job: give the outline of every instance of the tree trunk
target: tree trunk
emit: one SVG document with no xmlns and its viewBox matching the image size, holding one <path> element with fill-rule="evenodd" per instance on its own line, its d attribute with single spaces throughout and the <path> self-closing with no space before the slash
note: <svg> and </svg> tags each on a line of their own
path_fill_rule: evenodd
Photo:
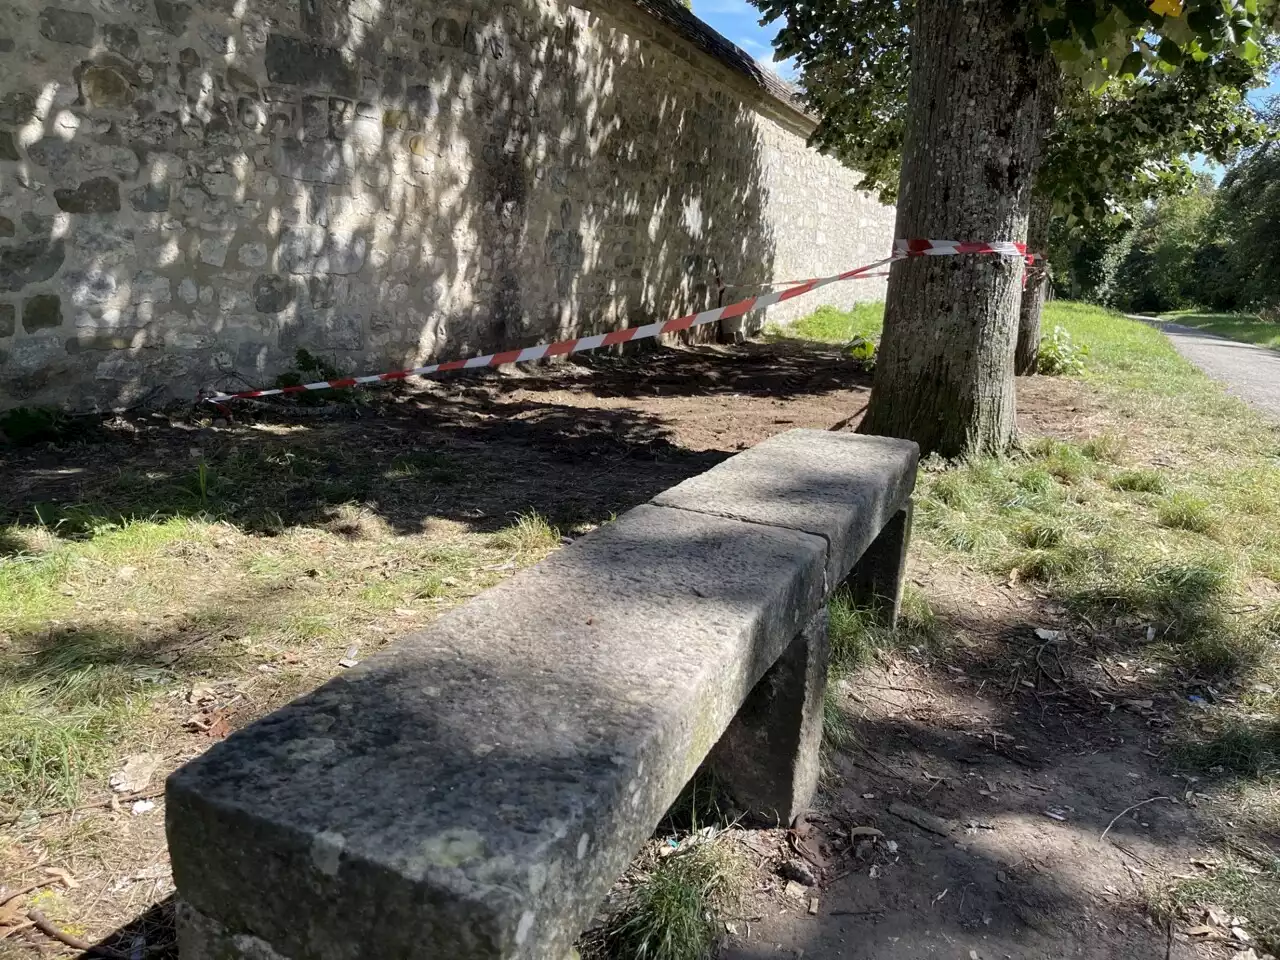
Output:
<svg viewBox="0 0 1280 960">
<path fill-rule="evenodd" d="M 1044 58 L 1033 53 L 1016 25 L 1020 5 L 1013 0 L 917 0 L 911 34 L 911 80 L 897 215 L 896 237 L 983 241 L 1024 241 L 1026 232 L 1037 143 L 1037 100 Z M 863 432 L 914 439 L 925 452 L 951 457 L 1005 453 L 1016 440 L 1013 361 L 1023 262 L 990 254 L 909 258 L 895 263 L 889 280 L 884 330 Z"/>
<path fill-rule="evenodd" d="M 1038 258 L 1027 267 L 1026 284 L 1022 290 L 1015 360 L 1015 373 L 1020 376 L 1036 374 L 1041 335 L 1041 317 L 1049 282 L 1049 266 L 1047 261 Z M 1036 190 L 1033 194 L 1027 235 L 1028 251 L 1043 257 L 1047 251 L 1052 205 L 1051 199 Z"/>
<path fill-rule="evenodd" d="M 1015 354 L 1015 373 L 1020 376 L 1036 374 L 1041 336 L 1041 317 L 1049 282 L 1049 263 L 1044 259 L 1048 250 L 1050 225 L 1053 209 L 1053 200 L 1048 188 L 1037 180 L 1032 192 L 1027 238 L 1028 252 L 1039 256 L 1027 267 L 1026 278 L 1021 297 L 1018 332 Z M 1037 116 L 1039 151 L 1036 165 L 1038 178 L 1039 162 L 1053 129 L 1062 88 L 1062 77 L 1056 62 L 1047 57 L 1044 63 L 1038 95 Z"/>
</svg>

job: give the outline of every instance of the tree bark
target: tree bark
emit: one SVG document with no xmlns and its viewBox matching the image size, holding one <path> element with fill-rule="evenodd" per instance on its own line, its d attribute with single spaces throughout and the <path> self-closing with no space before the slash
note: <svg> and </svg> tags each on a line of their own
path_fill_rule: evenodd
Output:
<svg viewBox="0 0 1280 960">
<path fill-rule="evenodd" d="M 1053 199 L 1048 187 L 1039 181 L 1039 159 L 1043 157 L 1045 146 L 1052 133 L 1062 89 L 1062 77 L 1056 62 L 1049 58 L 1044 61 L 1037 103 L 1037 133 L 1039 148 L 1036 166 L 1037 179 L 1032 191 L 1027 240 L 1029 253 L 1040 255 L 1028 266 L 1020 304 L 1019 324 L 1015 354 L 1015 373 L 1020 376 L 1036 374 L 1041 336 L 1041 317 L 1049 283 L 1049 263 L 1044 258 L 1048 251 L 1050 224 L 1053 211 Z"/>
<path fill-rule="evenodd" d="M 1038 258 L 1028 266 L 1026 280 L 1021 297 L 1014 372 L 1020 377 L 1036 374 L 1041 336 L 1041 318 L 1049 281 L 1049 266 L 1047 261 Z M 1035 190 L 1033 194 L 1027 234 L 1028 251 L 1043 257 L 1047 250 L 1052 209 L 1052 199 Z"/>
<path fill-rule="evenodd" d="M 1016 24 L 1020 5 L 1014 0 L 917 0 L 911 34 L 911 77 L 896 227 L 896 237 L 984 241 L 1025 241 L 1038 136 L 1037 105 L 1045 55 L 1034 54 Z M 863 432 L 913 439 L 927 453 L 953 457 L 1006 453 L 1016 440 L 1013 364 L 1023 262 L 990 254 L 911 258 L 894 264 L 889 281 L 884 330 Z"/>
</svg>

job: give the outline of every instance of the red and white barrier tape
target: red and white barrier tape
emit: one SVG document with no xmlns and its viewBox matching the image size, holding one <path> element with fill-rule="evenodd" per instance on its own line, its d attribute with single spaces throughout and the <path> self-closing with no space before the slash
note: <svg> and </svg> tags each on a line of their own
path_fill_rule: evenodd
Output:
<svg viewBox="0 0 1280 960">
<path fill-rule="evenodd" d="M 678 332 L 702 325 L 741 316 L 752 310 L 785 301 L 833 283 L 854 279 L 887 276 L 886 272 L 871 272 L 894 261 L 917 256 L 950 255 L 965 253 L 993 254 L 1026 258 L 1025 244 L 1004 242 L 974 243 L 939 240 L 895 240 L 893 256 L 837 275 L 798 282 L 795 286 L 671 320 L 617 330 L 611 332 L 433 364 L 405 370 L 296 385 L 287 387 L 229 393 L 202 393 L 200 398 L 215 404 L 234 399 L 248 399 L 326 389 L 338 389 L 382 383 L 464 369 L 475 369 L 561 356 Z"/>
<path fill-rule="evenodd" d="M 928 256 L 968 254 L 995 254 L 1008 257 L 1023 257 L 1027 256 L 1025 243 L 1003 241 L 981 242 L 966 242 L 946 240 L 918 239 L 899 239 L 894 241 L 894 259 Z"/>
</svg>

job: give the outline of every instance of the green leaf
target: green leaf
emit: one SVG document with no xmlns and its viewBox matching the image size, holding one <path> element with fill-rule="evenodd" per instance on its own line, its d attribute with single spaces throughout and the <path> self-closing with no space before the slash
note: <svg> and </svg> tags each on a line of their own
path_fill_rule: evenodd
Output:
<svg viewBox="0 0 1280 960">
<path fill-rule="evenodd" d="M 1166 37 L 1162 39 L 1156 51 L 1157 55 L 1166 63 L 1176 67 L 1180 65 L 1183 61 L 1183 52 L 1180 46 L 1175 42 Z"/>
<path fill-rule="evenodd" d="M 1201 7 L 1187 14 L 1186 21 L 1189 27 L 1197 34 L 1203 36 L 1209 35 L 1220 26 L 1221 10 Z"/>
<path fill-rule="evenodd" d="M 1124 60 L 1121 65 L 1119 73 L 1122 75 L 1137 76 L 1143 69 L 1145 62 L 1141 52 L 1137 51 L 1132 51 Z"/>
<path fill-rule="evenodd" d="M 1158 31 L 1162 37 L 1169 39 L 1181 46 L 1187 45 L 1196 38 L 1196 34 L 1186 22 L 1185 18 L 1168 17 L 1163 19 Z"/>
<path fill-rule="evenodd" d="M 1084 54 L 1081 44 L 1077 39 L 1073 38 L 1068 40 L 1056 41 L 1051 44 L 1054 55 L 1058 61 L 1070 63 L 1081 60 Z"/>
<path fill-rule="evenodd" d="M 1068 9 L 1068 15 L 1072 27 L 1088 49 L 1094 49 L 1097 45 L 1097 40 L 1094 34 L 1094 27 L 1101 22 L 1092 3 L 1074 3 Z"/>
<path fill-rule="evenodd" d="M 1261 53 L 1261 49 L 1258 43 L 1252 39 L 1248 39 L 1241 45 L 1240 52 L 1241 56 L 1249 63 L 1258 63 Z"/>
<path fill-rule="evenodd" d="M 1063 41 L 1069 39 L 1071 35 L 1071 27 L 1067 20 L 1060 17 L 1045 19 L 1044 26 L 1045 31 L 1051 40 L 1058 41 Z"/>
<path fill-rule="evenodd" d="M 1149 21 L 1151 12 L 1146 4 L 1140 0 L 1119 0 L 1115 5 L 1121 10 L 1130 21 L 1136 24 Z"/>
</svg>

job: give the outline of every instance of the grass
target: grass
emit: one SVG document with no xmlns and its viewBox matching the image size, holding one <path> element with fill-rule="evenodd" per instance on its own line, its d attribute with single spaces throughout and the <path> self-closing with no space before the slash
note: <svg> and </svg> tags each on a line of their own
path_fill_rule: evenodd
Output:
<svg viewBox="0 0 1280 960">
<path fill-rule="evenodd" d="M 561 538 L 560 531 L 533 510 L 517 515 L 513 523 L 493 534 L 491 541 L 493 546 L 523 554 L 545 554 L 559 545 Z"/>
<path fill-rule="evenodd" d="M 86 778 L 103 774 L 113 758 L 113 745 L 121 740 L 131 723 L 145 715 L 150 694 L 155 690 L 154 681 L 131 670 L 127 663 L 107 666 L 77 661 L 64 651 L 60 665 L 43 668 L 30 678 L 16 682 L 6 682 L 0 692 L 0 796 L 21 798 L 27 808 L 51 804 L 70 805 L 78 799 L 80 786 Z"/>
<path fill-rule="evenodd" d="M 858 336 L 870 339 L 879 337 L 883 321 L 883 302 L 859 303 L 851 310 L 843 311 L 831 306 L 824 305 L 811 314 L 786 327 L 770 329 L 770 333 L 775 336 L 792 336 L 812 340 L 844 343 Z"/>
<path fill-rule="evenodd" d="M 1234 918 L 1241 917 L 1260 949 L 1272 953 L 1280 953 L 1280 913 L 1276 910 L 1280 901 L 1280 859 L 1275 859 L 1268 865 L 1260 865 L 1251 861 L 1232 857 L 1223 864 L 1209 869 L 1203 876 L 1179 880 L 1170 886 L 1158 889 L 1151 895 L 1151 906 L 1154 913 L 1163 920 L 1202 922 L 1206 907 L 1216 907 Z"/>
<path fill-rule="evenodd" d="M 1126 470 L 1115 475 L 1111 480 L 1112 489 L 1123 492 L 1136 493 L 1164 493 L 1167 489 L 1167 482 L 1164 476 L 1156 470 L 1144 469 Z"/>
<path fill-rule="evenodd" d="M 1248 583 L 1280 574 L 1280 503 L 1269 492 L 1280 488 L 1280 447 L 1275 430 L 1181 359 L 1159 331 L 1093 307 L 1059 302 L 1047 306 L 1045 324 L 1059 324 L 1092 349 L 1086 378 L 1117 413 L 1118 424 L 1078 440 L 1028 439 L 1020 456 L 922 471 L 918 492 L 917 532 L 936 547 L 965 556 L 993 575 L 1043 584 L 1087 616 L 1107 615 L 1124 630 L 1155 626 L 1154 654 L 1194 675 L 1242 680 L 1265 661 L 1247 621 L 1228 612 L 1249 602 Z M 867 331 L 865 311 L 847 316 L 828 309 L 793 329 L 815 329 L 822 339 L 836 340 Z"/>
<path fill-rule="evenodd" d="M 1100 638 L 1156 689 L 1165 688 L 1176 719 L 1166 741 L 1168 763 L 1230 793 L 1235 829 L 1264 837 L 1280 831 L 1280 695 L 1280 511 L 1280 431 L 1181 359 L 1159 330 L 1093 307 L 1056 301 L 1046 308 L 1045 327 L 1059 325 L 1091 348 L 1082 379 L 1099 407 L 1083 437 L 1024 438 L 1022 451 L 1012 457 L 957 464 L 926 463 L 918 481 L 915 532 L 922 547 L 999 580 L 1028 583 L 1034 592 L 1064 607 L 1087 635 Z M 1249 927 L 1274 950 L 1280 942 L 1280 872 L 1244 865 L 1227 866 L 1201 880 L 1181 881 L 1160 893 L 1169 904 L 1210 901 L 1250 917 Z M 892 642 L 837 605 L 833 610 L 833 672 L 838 675 Z M 829 342 L 869 333 L 866 317 L 827 311 L 792 328 Z M 1205 329 L 1280 347 L 1280 325 L 1216 317 Z M 853 732 L 833 703 L 826 712 L 828 742 L 847 742 Z M 1203 709 L 1188 702 L 1188 694 L 1199 696 Z"/>
<path fill-rule="evenodd" d="M 1250 313 L 1217 313 L 1188 310 L 1163 314 L 1161 318 L 1181 325 L 1199 329 L 1238 341 L 1280 349 L 1280 321 L 1265 319 L 1261 315 Z"/>
<path fill-rule="evenodd" d="M 830 653 L 827 688 L 824 701 L 823 738 L 825 747 L 842 750 L 856 740 L 855 728 L 840 704 L 839 683 L 881 655 L 894 651 L 937 649 L 942 639 L 936 619 L 923 594 L 912 585 L 906 585 L 897 627 L 891 630 L 884 626 L 872 611 L 856 605 L 847 591 L 838 590 L 829 601 L 829 631 Z"/>
<path fill-rule="evenodd" d="M 109 773 L 157 728 L 181 728 L 169 695 L 198 681 L 226 678 L 262 707 L 328 677 L 350 644 L 367 653 L 451 604 L 495 582 L 512 569 L 535 561 L 559 544 L 559 534 L 545 519 L 530 511 L 495 533 L 470 532 L 431 537 L 398 533 L 372 500 L 338 501 L 337 484 L 381 483 L 387 506 L 403 482 L 417 485 L 410 495 L 430 497 L 431 485 L 454 482 L 460 473 L 453 459 L 435 452 L 410 453 L 373 468 L 388 475 L 370 479 L 357 468 L 345 475 L 318 469 L 318 452 L 304 444 L 232 450 L 211 464 L 204 461 L 172 472 L 122 470 L 101 484 L 101 500 L 35 504 L 0 528 L 0 813 L 70 806 L 104 790 Z M 304 514 L 281 520 L 288 503 L 305 503 Z"/>
<path fill-rule="evenodd" d="M 4 815 L 62 807 L 106 792 L 106 778 L 128 753 L 176 736 L 192 684 L 226 683 L 259 713 L 338 672 L 337 661 L 353 643 L 362 657 L 560 544 L 560 534 L 549 518 L 527 510 L 497 529 L 491 517 L 467 523 L 433 513 L 436 498 L 463 483 L 483 484 L 472 465 L 444 449 L 397 450 L 393 456 L 334 456 L 320 431 L 274 426 L 255 439 L 214 446 L 196 435 L 174 458 L 104 468 L 83 499 L 32 497 L 0 518 L 0 806 Z M 1266 692 L 1280 685 L 1280 519 L 1280 434 L 1182 361 L 1158 331 L 1093 308 L 1055 302 L 1045 317 L 1092 347 L 1084 377 L 1109 413 L 1076 438 L 1029 438 L 1018 456 L 958 465 L 928 463 L 919 480 L 916 532 L 925 548 L 995 578 L 1025 583 L 1092 626 L 1177 692 L 1219 690 L 1206 711 L 1178 714 L 1169 751 L 1171 764 L 1211 780 L 1230 781 L 1274 825 L 1280 818 L 1268 793 L 1276 784 L 1280 699 Z M 646 877 L 608 931 L 620 957 L 694 957 L 706 950 L 713 916 L 732 898 L 733 842 L 688 844 L 644 864 Z M 886 630 L 840 595 L 831 603 L 832 692 L 858 668 L 894 651 L 937 650 L 946 641 L 923 595 L 908 589 L 898 631 Z M 870 304 L 848 314 L 825 308 L 785 333 L 837 342 L 879 333 L 879 307 Z M 824 712 L 827 744 L 850 743 L 856 733 L 832 694 Z M 40 843 L 69 849 L 79 841 L 52 818 Z M 1257 897 L 1258 928 L 1280 922 Z"/>
<path fill-rule="evenodd" d="M 611 919 L 604 933 L 605 948 L 609 956 L 639 960 L 706 960 L 721 932 L 719 916 L 739 897 L 748 868 L 743 850 L 729 833 L 720 833 L 708 839 L 695 840 L 651 864 L 642 880 L 633 887 L 625 904 Z"/>
<path fill-rule="evenodd" d="M 1204 772 L 1211 771 L 1265 783 L 1280 782 L 1280 725 L 1274 722 L 1263 725 L 1245 722 L 1238 717 L 1229 716 L 1219 722 L 1207 724 L 1200 737 L 1193 741 L 1180 743 L 1174 753 L 1175 760 L 1184 768 Z"/>
<path fill-rule="evenodd" d="M 1086 305 L 1056 302 L 1047 306 L 1044 324 L 1063 326 L 1076 341 L 1091 345 L 1090 360 L 1084 377 L 1114 415 L 1111 425 L 1079 439 L 1028 438 L 1018 457 L 923 469 L 918 487 L 917 534 L 931 545 L 961 556 L 994 576 L 1038 583 L 1086 617 L 1104 617 L 1117 631 L 1143 637 L 1154 628 L 1148 655 L 1191 676 L 1243 684 L 1275 673 L 1280 656 L 1268 633 L 1234 610 L 1255 605 L 1251 584 L 1280 578 L 1280 432 L 1185 362 L 1157 329 Z M 826 307 L 790 329 L 829 342 L 876 334 L 868 307 L 847 314 Z M 883 641 L 858 626 L 852 648 L 860 652 Z M 833 611 L 833 645 L 840 632 L 838 608 Z"/>
<path fill-rule="evenodd" d="M 1158 507 L 1157 514 L 1160 524 L 1170 528 L 1208 534 L 1217 528 L 1217 519 L 1208 499 L 1189 492 L 1179 491 L 1166 498 Z"/>
</svg>

